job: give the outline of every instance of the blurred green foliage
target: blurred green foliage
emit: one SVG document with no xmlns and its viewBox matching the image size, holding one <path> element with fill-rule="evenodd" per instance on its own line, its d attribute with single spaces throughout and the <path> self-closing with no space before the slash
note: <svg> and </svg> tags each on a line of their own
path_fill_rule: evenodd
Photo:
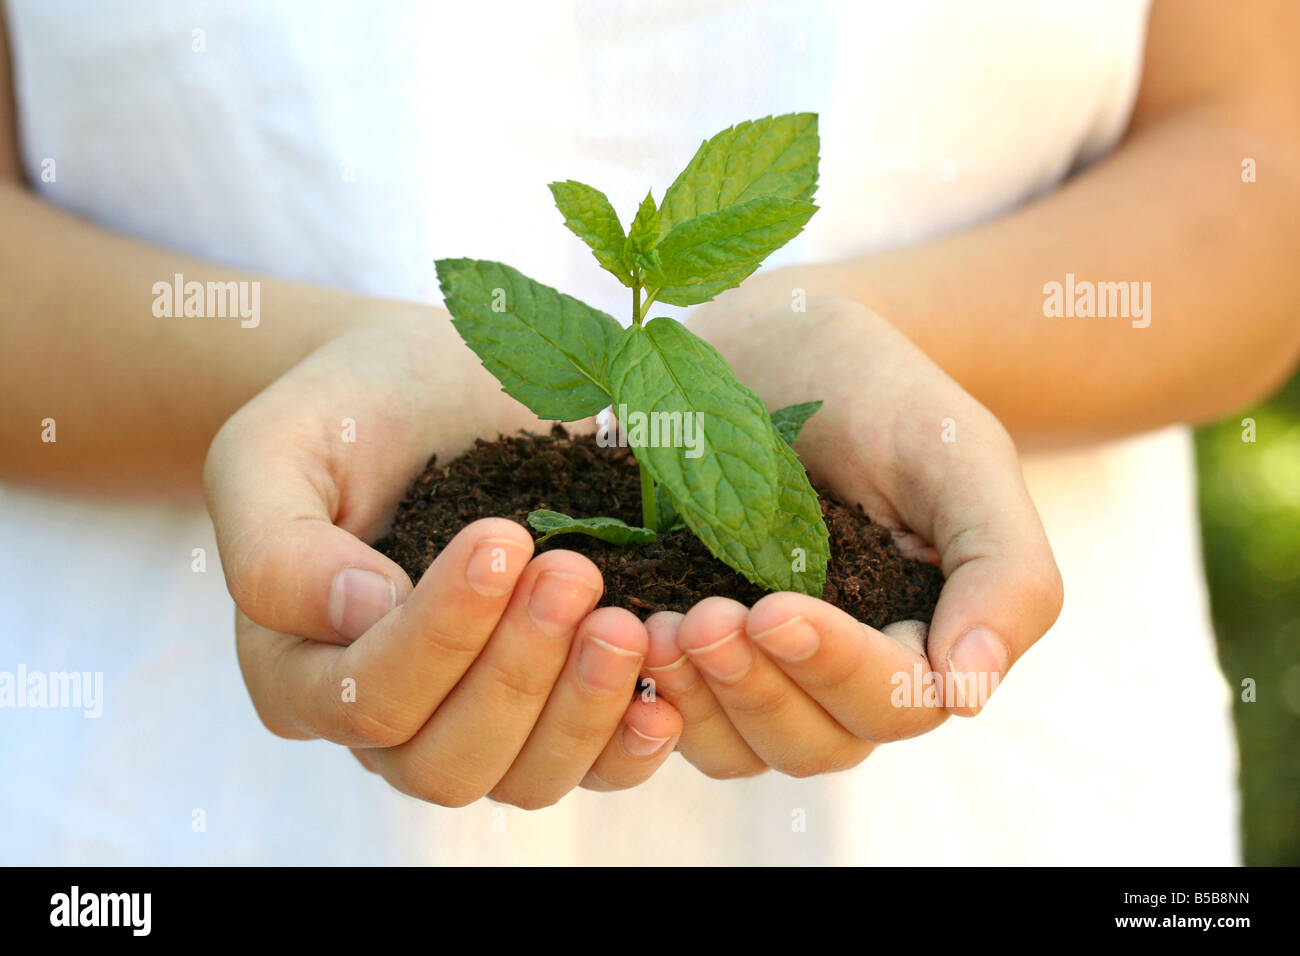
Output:
<svg viewBox="0 0 1300 956">
<path fill-rule="evenodd" d="M 1235 694 L 1234 712 L 1241 756 L 1242 817 L 1245 861 L 1248 865 L 1300 865 L 1300 378 L 1298 374 L 1270 400 L 1198 431 L 1196 437 L 1205 563 L 1221 663 Z M 1255 702 L 1243 702 L 1243 680 L 1255 681 Z"/>
</svg>

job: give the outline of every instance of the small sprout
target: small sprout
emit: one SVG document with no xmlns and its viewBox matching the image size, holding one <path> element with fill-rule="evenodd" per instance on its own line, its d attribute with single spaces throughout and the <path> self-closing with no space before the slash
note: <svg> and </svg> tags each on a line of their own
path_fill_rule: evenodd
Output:
<svg viewBox="0 0 1300 956">
<path fill-rule="evenodd" d="M 790 445 L 822 402 L 807 402 L 771 413 L 738 379 L 716 350 L 674 319 L 646 319 L 654 301 L 683 306 L 706 302 L 750 276 L 767 256 L 800 233 L 815 211 L 819 142 L 817 115 L 803 112 L 740 123 L 705 141 L 656 206 L 652 192 L 646 195 L 626 232 L 605 193 L 572 179 L 549 186 L 567 227 L 589 246 L 598 264 L 633 292 L 629 326 L 502 263 L 450 258 L 436 263 L 440 285 L 456 330 L 508 393 L 543 419 L 575 422 L 612 405 L 651 422 L 658 440 L 629 442 L 641 470 L 642 528 L 607 517 L 577 519 L 546 510 L 531 513 L 528 522 L 547 539 L 558 533 L 583 533 L 618 545 L 644 543 L 685 526 L 719 559 L 761 587 L 821 595 L 829 556 L 829 538 L 817 496 Z M 674 439 L 687 415 L 705 423 L 705 452 Z M 796 549 L 807 558 L 796 565 L 788 556 Z"/>
</svg>

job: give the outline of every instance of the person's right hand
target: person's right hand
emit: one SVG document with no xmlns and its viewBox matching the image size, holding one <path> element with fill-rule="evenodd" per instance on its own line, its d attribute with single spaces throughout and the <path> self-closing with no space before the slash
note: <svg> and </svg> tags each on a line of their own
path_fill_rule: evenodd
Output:
<svg viewBox="0 0 1300 956">
<path fill-rule="evenodd" d="M 480 435 L 490 437 L 538 422 L 502 393 L 452 331 L 444 313 L 428 310 L 420 322 L 360 329 L 324 345 L 230 418 L 211 444 L 203 479 L 227 582 L 236 604 L 237 655 L 256 710 L 270 731 L 291 739 L 323 738 L 351 747 L 361 763 L 407 794 L 444 806 L 461 806 L 485 796 L 525 808 L 548 806 L 577 785 L 606 791 L 634 786 L 648 778 L 674 749 L 682 719 L 668 702 L 631 700 L 648 642 L 645 626 L 625 609 L 594 609 L 604 587 L 596 566 L 577 553 L 554 550 L 533 558 L 532 537 L 521 525 L 498 517 L 476 521 L 457 534 L 415 586 L 396 564 L 370 547 L 405 489 L 433 454 L 452 455 Z"/>
</svg>

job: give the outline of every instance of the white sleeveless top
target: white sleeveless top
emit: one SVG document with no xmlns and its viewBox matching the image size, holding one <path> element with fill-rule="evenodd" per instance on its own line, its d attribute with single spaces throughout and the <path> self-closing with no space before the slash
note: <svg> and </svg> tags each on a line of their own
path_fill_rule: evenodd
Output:
<svg viewBox="0 0 1300 956">
<path fill-rule="evenodd" d="M 623 297 L 561 226 L 545 183 L 570 176 L 603 188 L 626 217 L 651 184 L 658 196 L 704 137 L 740 119 L 803 109 L 821 113 L 823 167 L 817 220 L 774 264 L 876 249 L 945 233 L 1020 204 L 1111 146 L 1124 129 L 1140 74 L 1146 4 L 1121 0 L 873 3 L 700 1 L 416 4 L 212 3 L 190 1 L 7 0 L 25 166 L 45 199 L 113 229 L 231 265 L 383 295 L 436 301 L 431 259 L 452 254 L 498 259 L 619 315 Z M 2 863 L 387 863 L 1232 863 L 1238 860 L 1236 769 L 1227 687 L 1217 665 L 1200 565 L 1190 438 L 1181 428 L 1100 447 L 1025 460 L 1025 472 L 1066 579 L 1066 606 L 1057 626 L 1023 659 L 978 720 L 953 720 L 921 739 L 885 746 L 857 770 L 801 782 L 775 774 L 738 782 L 709 781 L 675 755 L 649 784 L 625 794 L 578 793 L 533 814 L 484 802 L 457 811 L 430 807 L 396 794 L 336 745 L 280 741 L 261 728 L 246 697 L 232 651 L 231 611 L 207 518 L 198 508 L 93 503 L 0 488 L 0 669 L 103 671 L 103 717 L 58 710 L 0 710 Z M 207 573 L 192 571 L 193 548 L 207 549 Z M 44 159 L 55 159 L 56 181 L 39 180 Z"/>
</svg>

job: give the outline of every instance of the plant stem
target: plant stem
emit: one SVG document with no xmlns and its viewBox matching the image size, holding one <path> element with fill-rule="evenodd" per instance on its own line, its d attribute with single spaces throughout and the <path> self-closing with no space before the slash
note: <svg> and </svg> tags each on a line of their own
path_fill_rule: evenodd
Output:
<svg viewBox="0 0 1300 956">
<path fill-rule="evenodd" d="M 639 465 L 642 505 L 642 525 L 652 531 L 658 532 L 657 509 L 654 481 L 643 464 Z M 639 274 L 633 273 L 633 309 L 632 318 L 635 326 L 641 326 L 644 316 L 644 308 L 641 301 L 641 287 Z"/>
<path fill-rule="evenodd" d="M 654 481 L 642 464 L 640 470 L 641 491 L 643 520 L 643 527 L 658 533 L 657 510 Z"/>
</svg>

